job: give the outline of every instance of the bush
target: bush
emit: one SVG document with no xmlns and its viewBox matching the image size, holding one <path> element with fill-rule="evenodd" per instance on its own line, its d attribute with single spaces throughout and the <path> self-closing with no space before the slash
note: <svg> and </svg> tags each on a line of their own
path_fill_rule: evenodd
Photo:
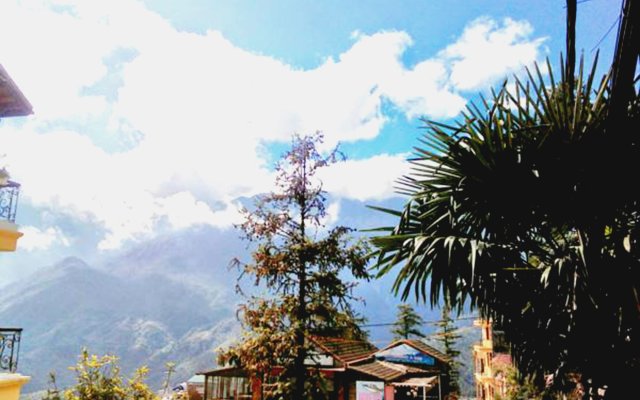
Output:
<svg viewBox="0 0 640 400">
<path fill-rule="evenodd" d="M 145 382 L 149 369 L 145 366 L 140 367 L 133 373 L 132 377 L 127 379 L 122 376 L 117 357 L 110 355 L 99 356 L 95 355 L 90 355 L 88 349 L 83 349 L 76 365 L 70 368 L 76 374 L 76 385 L 60 391 L 57 387 L 55 373 L 50 373 L 50 387 L 42 400 L 161 400 L 149 387 Z M 166 388 L 171 374 L 168 372 Z"/>
</svg>

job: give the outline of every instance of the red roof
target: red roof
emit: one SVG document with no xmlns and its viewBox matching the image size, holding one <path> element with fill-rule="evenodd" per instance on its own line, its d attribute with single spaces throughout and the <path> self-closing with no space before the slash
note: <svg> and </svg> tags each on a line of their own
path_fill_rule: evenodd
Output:
<svg viewBox="0 0 640 400">
<path fill-rule="evenodd" d="M 386 381 L 391 381 L 406 375 L 413 374 L 425 374 L 426 371 L 420 368 L 378 360 L 372 359 L 353 363 L 348 365 L 348 369 L 353 370 Z"/>
<path fill-rule="evenodd" d="M 513 365 L 512 360 L 510 355 L 505 353 L 495 353 L 494 357 L 492 359 L 492 364 L 495 365 Z"/>
</svg>

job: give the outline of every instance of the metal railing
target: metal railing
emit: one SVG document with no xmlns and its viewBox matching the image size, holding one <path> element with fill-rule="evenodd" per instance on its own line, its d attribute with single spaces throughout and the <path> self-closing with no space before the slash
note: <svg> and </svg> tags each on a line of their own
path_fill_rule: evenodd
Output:
<svg viewBox="0 0 640 400">
<path fill-rule="evenodd" d="M 15 220 L 17 207 L 20 188 L 20 184 L 9 180 L 4 183 L 0 183 L 0 219 L 6 220 L 13 223 Z"/>
<path fill-rule="evenodd" d="M 0 328 L 0 371 L 15 372 L 17 369 L 22 328 Z"/>
</svg>

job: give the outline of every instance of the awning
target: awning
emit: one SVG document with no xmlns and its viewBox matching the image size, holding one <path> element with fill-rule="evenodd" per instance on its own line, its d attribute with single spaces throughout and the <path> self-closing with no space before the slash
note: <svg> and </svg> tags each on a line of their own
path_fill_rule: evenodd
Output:
<svg viewBox="0 0 640 400">
<path fill-rule="evenodd" d="M 225 367 L 214 370 L 202 372 L 199 372 L 195 375 L 202 375 L 210 377 L 216 376 L 227 377 L 246 377 L 248 376 L 247 372 L 243 369 L 238 367 Z"/>
<path fill-rule="evenodd" d="M 435 375 L 431 377 L 418 377 L 410 378 L 406 380 L 400 382 L 396 382 L 390 383 L 394 386 L 426 387 L 432 388 L 431 387 L 435 386 L 437 378 Z"/>
</svg>

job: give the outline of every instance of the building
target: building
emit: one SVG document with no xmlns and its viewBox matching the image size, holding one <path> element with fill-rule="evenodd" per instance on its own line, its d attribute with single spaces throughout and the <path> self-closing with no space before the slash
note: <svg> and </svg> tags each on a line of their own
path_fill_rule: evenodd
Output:
<svg viewBox="0 0 640 400">
<path fill-rule="evenodd" d="M 445 397 L 448 384 L 443 376 L 448 368 L 449 361 L 446 355 L 418 340 L 399 340 L 382 349 L 378 349 L 367 341 L 314 336 L 307 339 L 312 342 L 313 354 L 307 363 L 309 369 L 315 369 L 326 378 L 328 391 L 332 400 L 372 400 L 441 399 Z M 269 397 L 269 377 L 263 382 L 256 377 L 249 377 L 243 369 L 238 367 L 225 367 L 202 373 L 205 377 L 205 400 L 233 400 L 244 399 L 261 400 Z M 274 367 L 272 374 L 277 374 L 278 368 Z"/>
<path fill-rule="evenodd" d="M 17 240 L 23 235 L 18 230 L 15 221 L 15 217 L 20 186 L 19 184 L 10 180 L 8 174 L 4 169 L 0 169 L 0 251 L 15 251 Z M 9 76 L 4 68 L 0 64 L 0 121 L 4 118 L 30 115 L 32 112 L 32 107 L 17 86 Z"/>
<path fill-rule="evenodd" d="M 195 375 L 187 381 L 187 385 L 188 399 L 191 400 L 204 400 L 204 384 L 205 380 L 203 375 Z"/>
<path fill-rule="evenodd" d="M 511 357 L 500 333 L 494 331 L 490 321 L 482 320 L 476 320 L 473 325 L 480 327 L 482 336 L 481 341 L 473 346 L 474 374 L 476 385 L 476 400 L 494 400 L 498 396 L 502 397 L 506 395 L 509 389 L 508 377 L 506 375 L 505 371 L 512 367 L 512 362 Z"/>
<path fill-rule="evenodd" d="M 21 388 L 30 378 L 17 373 L 19 351 L 22 329 L 18 328 L 0 328 L 0 400 L 18 400 Z M 22 235 L 18 230 L 15 220 L 20 185 L 16 182 L 11 181 L 5 169 L 0 169 L 0 251 L 15 251 L 17 242 Z M 0 64 L 0 120 L 7 117 L 25 116 L 32 113 L 32 107 L 2 66 Z"/>
</svg>

